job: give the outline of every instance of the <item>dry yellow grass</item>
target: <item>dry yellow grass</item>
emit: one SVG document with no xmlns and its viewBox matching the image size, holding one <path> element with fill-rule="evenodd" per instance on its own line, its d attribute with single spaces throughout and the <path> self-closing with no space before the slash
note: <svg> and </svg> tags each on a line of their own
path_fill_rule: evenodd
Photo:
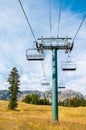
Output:
<svg viewBox="0 0 86 130">
<path fill-rule="evenodd" d="M 50 106 L 44 106 L 30 105 L 23 103 L 19 103 L 19 105 L 17 109 L 17 111 L 9 111 L 8 108 L 8 102 L 6 101 L 0 101 L 0 130 L 86 130 L 86 107 L 73 108 L 59 107 L 59 122 L 57 123 L 53 123 L 52 120 L 52 107 Z"/>
</svg>

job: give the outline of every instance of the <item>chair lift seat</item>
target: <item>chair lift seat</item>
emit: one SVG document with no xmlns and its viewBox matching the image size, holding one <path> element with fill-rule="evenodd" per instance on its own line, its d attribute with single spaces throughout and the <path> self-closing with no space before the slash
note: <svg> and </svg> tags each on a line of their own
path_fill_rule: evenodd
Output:
<svg viewBox="0 0 86 130">
<path fill-rule="evenodd" d="M 75 62 L 69 61 L 65 61 L 67 62 L 62 62 L 62 70 L 65 71 L 75 71 L 76 70 L 76 66 Z"/>
<path fill-rule="evenodd" d="M 45 59 L 45 55 L 43 51 L 43 50 L 39 52 L 38 52 L 36 48 L 34 49 L 27 49 L 26 52 L 26 56 L 27 60 L 31 60 L 35 61 L 40 60 L 44 60 Z"/>
<path fill-rule="evenodd" d="M 59 84 L 58 88 L 61 89 L 65 89 L 65 85 L 62 80 Z"/>
<path fill-rule="evenodd" d="M 41 85 L 48 86 L 50 85 L 50 80 L 46 78 L 45 78 L 41 80 Z"/>
</svg>

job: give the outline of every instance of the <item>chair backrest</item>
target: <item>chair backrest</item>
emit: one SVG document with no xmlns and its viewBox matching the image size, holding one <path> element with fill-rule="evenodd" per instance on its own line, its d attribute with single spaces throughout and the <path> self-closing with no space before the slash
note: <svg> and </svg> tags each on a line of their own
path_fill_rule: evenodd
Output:
<svg viewBox="0 0 86 130">
<path fill-rule="evenodd" d="M 65 61 L 67 62 L 62 62 L 62 66 L 61 66 L 63 71 L 75 71 L 76 70 L 76 66 L 75 62 L 71 61 Z"/>
<path fill-rule="evenodd" d="M 26 50 L 26 56 L 27 60 L 31 60 L 35 61 L 40 60 L 44 60 L 45 59 L 45 55 L 43 50 L 42 50 L 38 52 L 37 49 L 30 49 Z"/>
</svg>

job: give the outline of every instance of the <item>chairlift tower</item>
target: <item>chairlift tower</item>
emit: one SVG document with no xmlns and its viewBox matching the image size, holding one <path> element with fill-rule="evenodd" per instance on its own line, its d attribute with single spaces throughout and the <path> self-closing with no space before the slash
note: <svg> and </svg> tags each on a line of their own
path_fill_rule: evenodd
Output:
<svg viewBox="0 0 86 130">
<path fill-rule="evenodd" d="M 31 49 L 27 49 L 26 52 L 26 56 L 27 60 L 28 60 L 32 61 L 31 60 L 35 61 L 44 60 L 45 58 L 44 51 L 51 50 L 52 50 L 52 120 L 55 122 L 59 121 L 58 120 L 58 87 L 59 89 L 58 82 L 58 68 L 57 55 L 57 51 L 60 50 L 65 50 L 66 54 L 67 52 L 72 50 L 72 38 L 66 37 L 56 37 L 46 38 L 40 37 L 42 38 L 38 38 L 37 41 L 36 48 Z M 33 53 L 32 53 L 32 51 L 35 51 L 39 54 Z"/>
<path fill-rule="evenodd" d="M 60 50 L 65 50 L 66 52 L 70 50 L 71 50 L 72 45 L 71 40 L 72 39 L 67 37 L 65 38 L 66 37 L 62 38 L 64 37 L 59 38 L 61 37 L 57 37 L 45 38 L 42 37 L 37 39 L 39 42 L 37 43 L 39 43 L 38 47 L 39 45 L 39 51 L 40 49 L 47 50 L 52 50 L 52 119 L 54 122 L 58 121 L 58 75 L 57 71 L 58 73 L 58 68 L 57 55 L 57 51 Z"/>
</svg>

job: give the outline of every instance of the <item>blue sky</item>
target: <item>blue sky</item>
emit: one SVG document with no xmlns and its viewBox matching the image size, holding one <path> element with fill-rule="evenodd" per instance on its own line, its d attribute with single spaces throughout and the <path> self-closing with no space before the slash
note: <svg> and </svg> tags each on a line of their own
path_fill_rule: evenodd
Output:
<svg viewBox="0 0 86 130">
<path fill-rule="evenodd" d="M 33 47 L 33 42 L 34 40 L 21 9 L 20 4 L 19 6 L 18 0 L 0 0 L 0 89 L 8 89 L 9 84 L 6 82 L 9 74 L 11 70 L 14 66 L 17 67 L 21 77 L 20 80 L 21 80 L 21 84 L 20 86 L 21 90 L 29 90 L 33 89 L 42 90 L 46 90 L 48 86 L 41 86 L 41 80 L 43 77 L 43 72 L 41 62 L 30 62 L 26 60 L 26 58 L 25 53 L 26 49 Z M 78 91 L 79 91 L 84 94 L 86 94 L 86 20 L 85 20 L 75 40 L 75 44 L 73 50 L 71 54 L 72 60 L 76 61 L 77 69 L 75 72 L 65 72 L 64 75 L 64 82 L 66 86 L 66 89 L 72 89 Z M 83 17 L 86 12 L 86 2 L 85 0 L 81 1 L 75 0 L 62 0 L 62 10 L 61 15 L 60 32 L 60 36 L 68 36 L 73 38 Z M 50 35 L 49 32 L 49 7 L 48 0 L 36 0 L 38 1 L 32 0 L 21 0 L 28 17 L 30 21 L 32 27 L 35 34 L 36 38 L 38 38 L 42 36 L 47 37 Z M 52 8 L 52 36 L 57 36 L 58 18 L 58 14 L 59 0 L 51 0 Z M 47 51 L 45 60 L 43 62 L 46 73 L 46 76 L 50 79 L 51 83 L 49 87 L 52 87 L 52 80 L 51 82 L 52 74 L 52 53 L 51 51 Z M 58 82 L 60 83 L 63 73 L 61 69 L 61 62 L 66 60 L 67 55 L 66 55 L 64 51 L 58 51 Z"/>
<path fill-rule="evenodd" d="M 65 4 L 66 7 L 71 5 L 71 9 L 73 12 L 77 12 L 82 13 L 86 12 L 86 1 L 85 0 L 81 1 L 83 0 L 77 1 L 79 0 L 74 0 L 68 1 L 70 0 L 64 0 Z"/>
</svg>

